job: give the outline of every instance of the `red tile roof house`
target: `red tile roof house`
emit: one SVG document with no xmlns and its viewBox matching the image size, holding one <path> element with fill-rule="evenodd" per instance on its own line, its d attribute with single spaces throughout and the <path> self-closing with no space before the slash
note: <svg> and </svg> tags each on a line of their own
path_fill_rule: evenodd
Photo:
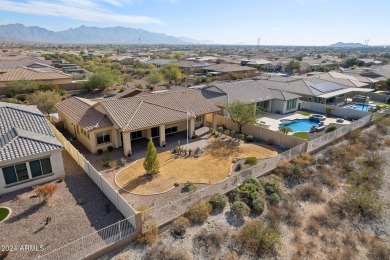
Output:
<svg viewBox="0 0 390 260">
<path fill-rule="evenodd" d="M 201 94 L 194 90 L 182 90 L 147 94 L 140 94 L 134 97 L 122 98 L 92 100 L 76 97 L 72 97 L 62 101 L 56 105 L 60 119 L 64 122 L 64 127 L 80 142 L 91 152 L 95 153 L 100 149 L 105 149 L 111 145 L 115 148 L 122 147 L 124 155 L 132 154 L 132 140 L 144 138 L 159 138 L 159 145 L 163 147 L 166 143 L 165 135 L 172 134 L 179 132 L 187 131 L 187 111 L 192 111 L 196 116 L 196 118 L 190 117 L 188 120 L 188 134 L 191 139 L 193 135 L 195 128 L 206 124 L 205 116 L 208 115 L 212 122 L 212 125 L 215 129 L 217 125 L 217 112 L 221 110 L 210 101 L 204 98 Z"/>
<path fill-rule="evenodd" d="M 0 102 L 0 194 L 6 193 L 57 179 L 65 174 L 63 165 L 62 152 L 63 147 L 53 134 L 45 117 L 35 106 L 29 106 Z"/>
</svg>

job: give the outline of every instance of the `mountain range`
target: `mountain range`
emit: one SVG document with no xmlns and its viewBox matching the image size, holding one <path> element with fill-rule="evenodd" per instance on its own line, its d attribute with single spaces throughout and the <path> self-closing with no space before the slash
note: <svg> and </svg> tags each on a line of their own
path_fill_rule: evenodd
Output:
<svg viewBox="0 0 390 260">
<path fill-rule="evenodd" d="M 30 43 L 46 43 L 69 44 L 184 44 L 216 44 L 211 41 L 200 41 L 185 37 L 177 37 L 171 36 L 161 33 L 150 32 L 145 30 L 119 26 L 115 27 L 109 27 L 105 28 L 81 26 L 77 28 L 72 28 L 62 31 L 54 32 L 38 26 L 25 26 L 22 24 L 10 24 L 6 25 L 0 25 L 0 39 L 7 39 L 8 41 L 12 41 Z"/>
<path fill-rule="evenodd" d="M 337 43 L 329 45 L 330 47 L 347 48 L 361 48 L 365 46 L 364 44 L 358 43 L 351 43 L 337 42 Z"/>
</svg>

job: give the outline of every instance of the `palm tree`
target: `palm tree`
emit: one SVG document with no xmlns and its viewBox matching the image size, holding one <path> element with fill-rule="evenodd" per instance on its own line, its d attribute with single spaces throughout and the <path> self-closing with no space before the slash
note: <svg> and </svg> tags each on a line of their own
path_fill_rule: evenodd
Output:
<svg viewBox="0 0 390 260">
<path fill-rule="evenodd" d="M 330 115 L 334 108 L 332 107 L 334 106 L 325 106 L 325 109 L 327 116 L 331 116 Z"/>
<path fill-rule="evenodd" d="M 286 126 L 285 126 L 279 130 L 281 131 L 281 132 L 285 134 L 287 134 L 293 131 L 292 130 L 290 127 Z"/>
</svg>

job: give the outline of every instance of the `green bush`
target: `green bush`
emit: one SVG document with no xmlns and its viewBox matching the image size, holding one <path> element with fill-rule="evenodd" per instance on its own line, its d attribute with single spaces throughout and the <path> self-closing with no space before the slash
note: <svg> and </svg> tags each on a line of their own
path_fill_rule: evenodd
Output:
<svg viewBox="0 0 390 260">
<path fill-rule="evenodd" d="M 275 192 L 274 188 L 270 185 L 266 185 L 268 186 L 265 186 L 265 190 L 268 195 L 269 195 Z"/>
<path fill-rule="evenodd" d="M 235 168 L 235 171 L 240 171 L 242 168 L 242 164 L 240 163 L 238 163 Z"/>
<path fill-rule="evenodd" d="M 234 217 L 238 219 L 242 219 L 243 217 L 248 216 L 250 212 L 250 207 L 249 209 L 248 205 L 241 201 L 235 201 L 231 207 L 231 213 L 233 216 Z"/>
<path fill-rule="evenodd" d="M 109 167 L 110 163 L 110 156 L 108 150 L 104 150 L 102 156 L 103 164 L 105 167 Z"/>
<path fill-rule="evenodd" d="M 352 187 L 346 192 L 344 200 L 347 206 L 347 210 L 354 214 L 359 214 L 365 217 L 375 218 L 380 216 L 382 213 L 384 208 L 384 204 L 381 198 L 376 190 L 369 190 L 363 187 Z"/>
<path fill-rule="evenodd" d="M 235 137 L 236 139 L 240 140 L 244 140 L 244 134 L 236 134 Z"/>
<path fill-rule="evenodd" d="M 227 201 L 227 199 L 225 195 L 217 193 L 218 194 L 215 194 L 211 197 L 210 202 L 211 205 L 214 210 L 223 211 L 224 207 L 225 208 Z"/>
<path fill-rule="evenodd" d="M 103 151 L 103 149 L 98 149 L 97 151 L 98 155 L 102 155 Z"/>
<path fill-rule="evenodd" d="M 275 193 L 274 193 L 270 195 L 269 198 L 270 204 L 275 205 L 277 205 L 280 201 L 280 197 Z"/>
<path fill-rule="evenodd" d="M 254 141 L 254 137 L 252 135 L 247 135 L 249 136 L 246 136 L 245 140 L 247 140 L 245 141 L 249 143 Z"/>
<path fill-rule="evenodd" d="M 205 222 L 209 216 L 210 213 L 212 209 L 210 203 L 204 201 L 200 201 L 198 202 L 193 204 L 188 207 L 187 212 L 185 215 L 190 221 L 192 223 L 197 224 L 201 224 Z"/>
<path fill-rule="evenodd" d="M 196 187 L 194 183 L 188 181 L 188 182 L 184 184 L 184 189 L 188 192 L 195 192 L 197 188 Z"/>
<path fill-rule="evenodd" d="M 236 131 L 235 130 L 231 130 L 230 132 L 230 136 L 233 137 L 237 136 L 236 135 Z"/>
<path fill-rule="evenodd" d="M 336 130 L 338 128 L 335 126 L 330 126 L 326 128 L 325 132 L 328 133 Z"/>
<path fill-rule="evenodd" d="M 221 133 L 223 133 L 224 129 L 221 125 L 220 127 L 217 128 L 217 131 Z"/>
<path fill-rule="evenodd" d="M 261 214 L 264 210 L 265 206 L 265 200 L 263 198 L 259 197 L 258 197 L 254 199 L 252 203 L 253 207 L 253 210 L 256 212 Z"/>
<path fill-rule="evenodd" d="M 245 159 L 245 163 L 250 165 L 252 166 L 257 164 L 257 160 L 256 157 L 248 157 Z"/>
</svg>

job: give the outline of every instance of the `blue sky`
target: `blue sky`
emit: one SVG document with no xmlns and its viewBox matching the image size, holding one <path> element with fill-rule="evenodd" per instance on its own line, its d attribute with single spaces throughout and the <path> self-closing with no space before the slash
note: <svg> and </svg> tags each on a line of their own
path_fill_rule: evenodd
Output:
<svg viewBox="0 0 390 260">
<path fill-rule="evenodd" d="M 390 8 L 390 0 L 281 0 L 277 1 L 255 0 L 0 0 L 0 24 L 20 23 L 31 26 L 35 25 L 56 31 L 77 27 L 82 25 L 103 27 L 114 26 L 122 26 L 145 29 L 150 31 L 164 33 L 175 36 L 184 36 L 200 40 L 211 40 L 217 43 L 226 44 L 234 44 L 242 42 L 249 44 L 257 44 L 257 38 L 261 39 L 260 44 L 287 45 L 326 45 L 340 41 L 364 43 L 364 39 L 370 39 L 369 45 L 390 45 L 390 20 L 387 15 Z"/>
</svg>

